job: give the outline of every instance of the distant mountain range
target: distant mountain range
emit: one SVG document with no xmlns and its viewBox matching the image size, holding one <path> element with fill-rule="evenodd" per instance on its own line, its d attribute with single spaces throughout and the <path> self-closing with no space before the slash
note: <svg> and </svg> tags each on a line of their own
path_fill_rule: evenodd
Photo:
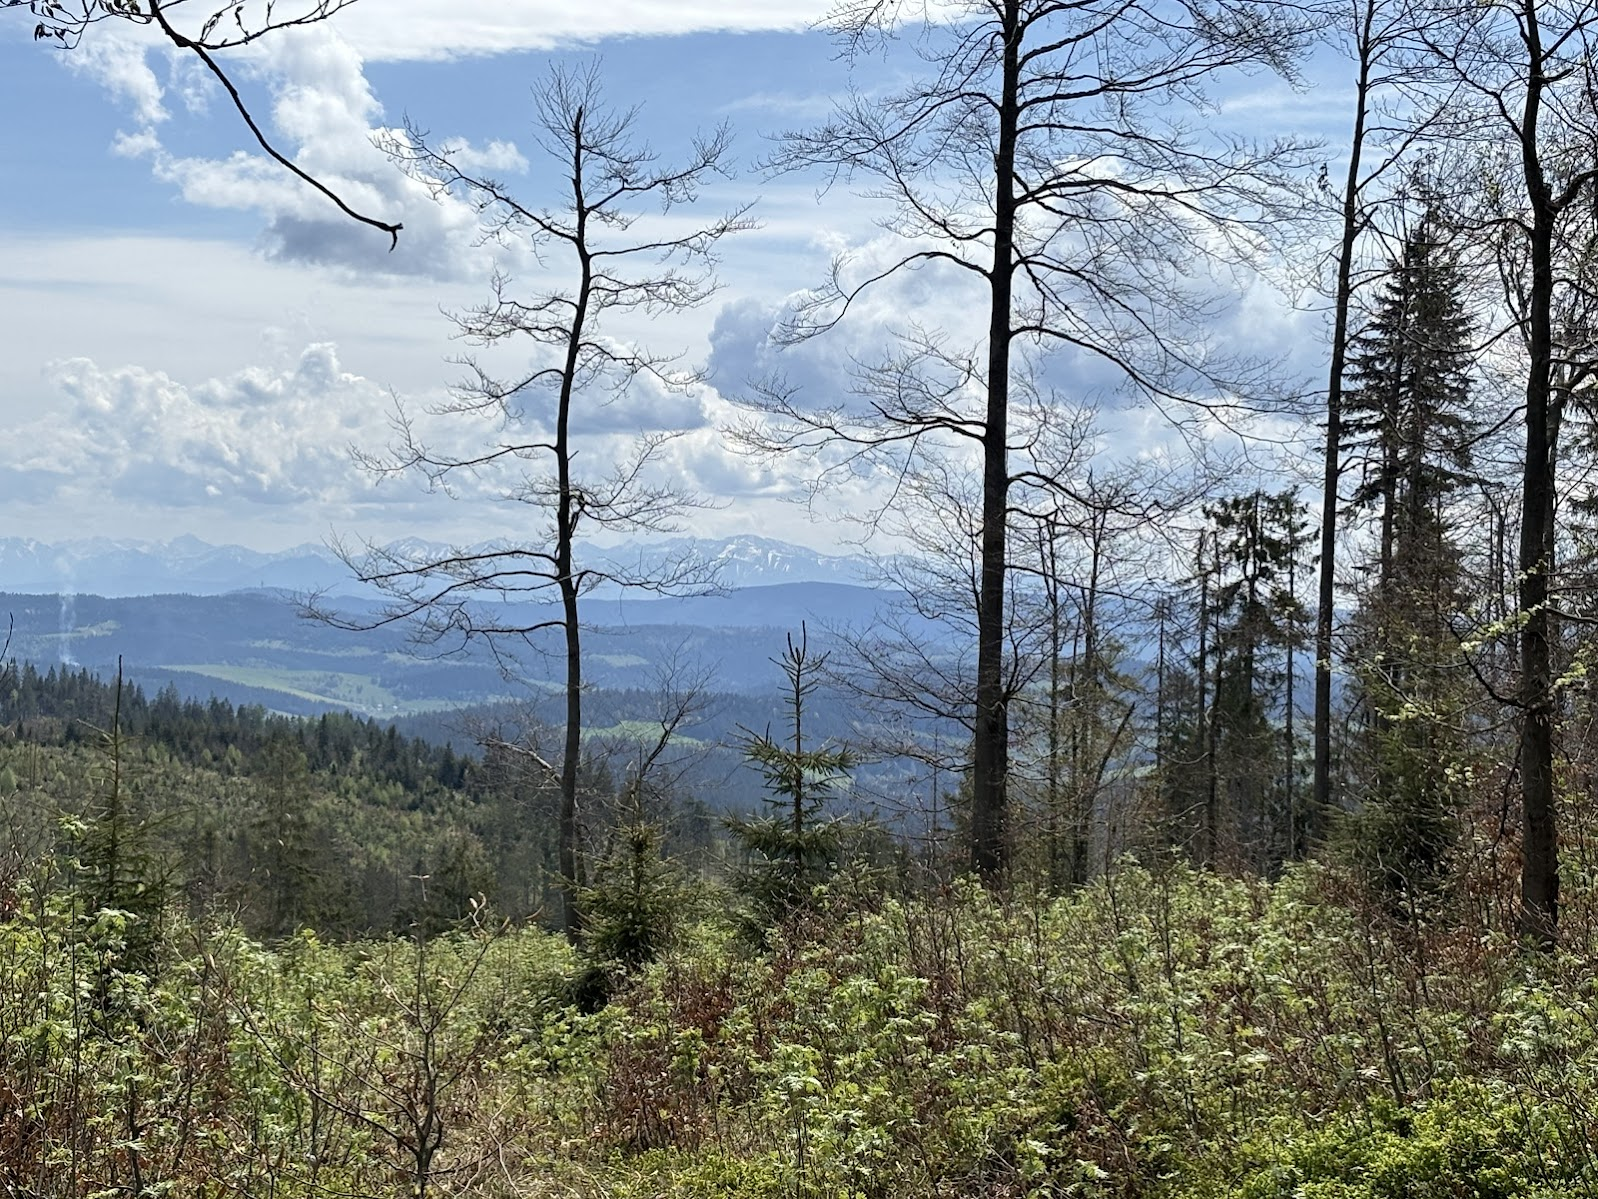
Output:
<svg viewBox="0 0 1598 1199">
<path fill-rule="evenodd" d="M 171 683 L 185 695 L 204 700 L 212 694 L 296 714 L 343 709 L 383 718 L 452 708 L 550 689 L 562 677 L 560 633 L 552 627 L 535 636 L 514 664 L 481 646 L 415 646 L 402 626 L 353 633 L 300 617 L 294 601 L 282 591 L 252 589 L 216 596 L 173 594 L 108 598 L 85 592 L 57 595 L 0 593 L 0 644 L 10 639 L 6 654 L 45 668 L 65 666 L 111 677 L 121 660 L 129 676 L 152 690 Z M 715 691 L 754 694 L 776 691 L 782 677 L 772 659 L 781 656 L 788 636 L 805 623 L 819 652 L 833 647 L 836 625 L 866 626 L 895 600 L 892 592 L 834 583 L 786 583 L 697 598 L 588 602 L 584 680 L 597 689 L 653 692 L 672 666 L 706 676 Z M 533 625 L 559 614 L 555 608 L 510 610 L 517 622 Z M 370 609 L 370 601 L 350 599 L 338 605 L 355 620 Z"/>
<path fill-rule="evenodd" d="M 278 553 L 263 553 L 238 546 L 214 546 L 190 535 L 166 541 L 132 541 L 99 537 L 52 543 L 20 538 L 0 538 L 0 590 L 15 593 L 50 594 L 89 593 L 117 597 L 177 593 L 210 595 L 263 586 L 307 591 L 347 580 L 348 576 L 334 556 L 323 547 L 307 545 Z"/>
<path fill-rule="evenodd" d="M 361 595 L 348 570 L 326 546 L 308 544 L 270 554 L 235 545 L 216 546 L 189 535 L 164 542 L 92 538 L 51 543 L 19 538 L 0 538 L 0 591 L 33 594 L 89 594 L 112 597 L 165 594 L 220 595 L 247 589 L 275 589 L 292 592 L 324 591 L 337 595 Z M 691 557 L 716 567 L 720 584 L 731 589 L 795 583 L 834 583 L 869 586 L 876 571 L 871 559 L 861 554 L 828 554 L 769 538 L 746 536 L 723 539 L 673 538 L 631 542 L 612 547 L 586 547 L 582 552 L 587 562 L 612 562 L 629 571 L 648 572 L 658 565 Z M 398 543 L 406 553 L 421 557 L 446 551 L 447 546 L 415 540 Z"/>
<path fill-rule="evenodd" d="M 153 691 L 168 684 L 201 701 L 212 695 L 303 715 L 340 708 L 382 718 L 410 717 L 545 692 L 556 684 L 561 661 L 558 631 L 547 628 L 513 664 L 481 646 L 416 646 L 403 625 L 352 633 L 300 618 L 294 596 L 316 591 L 357 623 L 377 611 L 378 598 L 354 586 L 344 565 L 324 546 L 306 545 L 274 554 L 211 544 L 187 535 L 166 542 L 100 538 L 54 543 L 0 537 L 0 640 L 8 655 L 49 667 L 85 668 L 109 678 L 121 662 L 130 677 Z M 831 555 L 764 537 L 717 539 L 674 538 L 584 550 L 589 562 L 611 558 L 621 573 L 643 573 L 690 556 L 718 568 L 720 593 L 672 597 L 602 588 L 585 597 L 585 682 L 599 693 L 651 695 L 673 667 L 705 675 L 714 691 L 758 698 L 776 692 L 787 637 L 805 625 L 819 653 L 836 647 L 839 627 L 867 628 L 903 600 L 902 592 L 870 586 L 874 565 L 865 555 Z M 532 627 L 558 616 L 551 594 L 535 604 L 497 607 L 496 618 Z M 394 552 L 420 558 L 449 548 L 414 540 L 395 544 Z M 948 636 L 947 630 L 927 629 L 930 640 Z"/>
</svg>

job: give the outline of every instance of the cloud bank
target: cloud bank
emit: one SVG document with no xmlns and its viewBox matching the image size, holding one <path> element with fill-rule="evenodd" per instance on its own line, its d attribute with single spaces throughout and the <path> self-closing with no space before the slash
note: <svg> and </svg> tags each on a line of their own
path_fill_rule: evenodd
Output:
<svg viewBox="0 0 1598 1199">
<path fill-rule="evenodd" d="M 278 149 L 360 213 L 405 226 L 393 254 L 383 233 L 354 226 L 328 200 L 252 147 L 219 159 L 175 153 L 162 137 L 176 94 L 186 111 L 234 121 L 228 100 L 198 71 L 194 62 L 145 29 L 122 22 L 103 22 L 67 61 L 72 69 L 102 83 L 135 124 L 114 139 L 115 154 L 148 160 L 155 175 L 193 205 L 258 213 L 265 221 L 260 247 L 274 261 L 331 265 L 356 273 L 447 280 L 481 276 L 507 256 L 503 249 L 481 245 L 475 211 L 457 196 L 434 196 L 425 185 L 405 177 L 373 143 L 388 133 L 384 109 L 365 75 L 366 62 L 432 61 L 593 45 L 606 38 L 803 29 L 824 15 L 829 5 L 811 0 L 740 0 L 739 4 L 632 0 L 587 7 L 554 0 L 507 0 L 475 10 L 420 0 L 366 0 L 317 25 L 279 31 L 229 61 L 230 73 L 264 89 L 270 100 L 254 112 Z M 526 172 L 528 162 L 517 145 L 501 139 L 476 147 L 460 136 L 441 136 L 463 165 L 503 176 Z"/>
<path fill-rule="evenodd" d="M 615 0 L 595 5 L 578 5 L 566 0 L 496 0 L 495 4 L 474 6 L 442 5 L 433 0 L 366 0 L 338 15 L 340 33 L 372 61 L 418 61 L 548 50 L 561 47 L 592 45 L 608 38 L 801 30 L 824 18 L 832 6 L 830 0 Z"/>
<path fill-rule="evenodd" d="M 130 365 L 107 370 L 82 357 L 50 364 L 46 377 L 64 403 L 22 427 L 0 450 L 0 493 L 10 499 L 39 501 L 49 494 L 69 497 L 92 491 L 105 503 L 151 504 L 177 509 L 199 506 L 337 504 L 349 501 L 370 486 L 349 461 L 348 444 L 383 437 L 386 394 L 371 381 L 344 371 L 332 344 L 308 346 L 295 363 L 283 369 L 249 368 L 190 387 L 161 372 Z"/>
</svg>

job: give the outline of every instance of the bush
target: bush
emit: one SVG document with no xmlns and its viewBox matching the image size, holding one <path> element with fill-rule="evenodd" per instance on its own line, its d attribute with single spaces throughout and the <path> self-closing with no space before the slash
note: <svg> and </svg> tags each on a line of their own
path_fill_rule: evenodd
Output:
<svg viewBox="0 0 1598 1199">
<path fill-rule="evenodd" d="M 1319 1128 L 1284 1123 L 1273 1130 L 1266 1159 L 1235 1192 L 1237 1199 L 1516 1199 L 1592 1194 L 1594 1178 L 1563 1151 L 1570 1128 L 1570 1112 L 1527 1104 L 1501 1088 L 1477 1081 L 1454 1084 L 1432 1101 L 1409 1108 L 1378 1102 L 1362 1113 L 1341 1115 Z"/>
</svg>

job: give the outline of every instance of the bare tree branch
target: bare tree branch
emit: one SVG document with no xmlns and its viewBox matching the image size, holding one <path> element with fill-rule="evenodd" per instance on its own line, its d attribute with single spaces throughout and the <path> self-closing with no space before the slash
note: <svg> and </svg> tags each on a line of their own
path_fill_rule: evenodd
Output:
<svg viewBox="0 0 1598 1199">
<path fill-rule="evenodd" d="M 38 19 L 33 36 L 68 51 L 76 49 L 91 26 L 110 19 L 156 28 L 173 47 L 193 55 L 223 88 L 233 106 L 259 146 L 278 165 L 320 193 L 350 219 L 389 234 L 391 252 L 397 245 L 402 223 L 384 221 L 357 211 L 331 188 L 282 153 L 265 134 L 216 54 L 240 48 L 278 31 L 312 25 L 330 18 L 356 0 L 306 0 L 308 8 L 287 16 L 279 15 L 274 4 L 253 4 L 246 0 L 230 0 L 209 12 L 196 32 L 183 32 L 170 17 L 186 3 L 182 0 L 0 0 L 0 8 L 25 8 Z"/>
</svg>

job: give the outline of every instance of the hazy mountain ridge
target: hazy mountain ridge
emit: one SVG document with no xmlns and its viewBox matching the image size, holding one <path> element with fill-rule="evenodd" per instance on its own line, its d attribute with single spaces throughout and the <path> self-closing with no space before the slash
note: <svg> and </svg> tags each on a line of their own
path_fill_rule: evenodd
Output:
<svg viewBox="0 0 1598 1199">
<path fill-rule="evenodd" d="M 236 545 L 215 546 L 187 534 L 167 541 L 123 540 L 97 537 L 50 543 L 24 538 L 0 538 L 0 589 L 13 593 L 42 594 L 90 593 L 114 598 L 175 593 L 214 595 L 251 588 L 274 587 L 299 591 L 318 590 L 347 582 L 350 574 L 326 547 L 307 544 L 271 554 Z"/>
<path fill-rule="evenodd" d="M 153 691 L 168 684 L 201 701 L 212 695 L 299 714 L 342 709 L 384 718 L 484 704 L 555 687 L 560 659 L 554 630 L 523 651 L 512 681 L 485 646 L 416 646 L 398 625 L 358 634 L 300 618 L 294 596 L 325 590 L 331 607 L 355 618 L 375 613 L 379 597 L 354 591 L 346 567 L 324 546 L 304 545 L 275 554 L 217 545 L 187 535 L 164 542 L 95 538 L 55 543 L 0 537 L 0 621 L 15 620 L 9 654 L 48 667 L 87 668 L 109 678 L 119 663 Z M 831 645 L 833 628 L 869 626 L 903 596 L 863 584 L 873 565 L 864 555 L 829 555 L 766 537 L 718 539 L 679 537 L 584 550 L 591 562 L 611 558 L 623 572 L 663 570 L 687 557 L 718 566 L 721 589 L 712 594 L 670 596 L 600 587 L 585 599 L 585 682 L 598 689 L 654 690 L 672 663 L 702 672 L 716 691 L 750 695 L 771 692 L 781 677 L 770 659 L 783 653 L 787 636 L 806 624 L 816 645 Z M 394 552 L 421 557 L 449 548 L 413 538 L 394 543 Z M 515 604 L 523 623 L 537 625 L 554 598 L 547 604 Z"/>
<path fill-rule="evenodd" d="M 214 545 L 187 534 L 167 541 L 91 538 L 54 542 L 0 536 L 0 591 L 30 594 L 92 594 L 111 598 L 161 594 L 220 595 L 239 590 L 273 588 L 293 592 L 325 591 L 337 594 L 361 594 L 347 568 L 327 546 L 309 543 L 278 552 L 263 552 L 236 545 Z M 663 565 L 689 558 L 715 567 L 719 583 L 726 588 L 757 587 L 783 583 L 842 583 L 870 587 L 876 569 L 866 554 L 831 554 L 764 537 L 744 536 L 720 539 L 681 537 L 634 541 L 611 547 L 581 547 L 582 557 L 597 564 L 611 563 L 628 572 L 657 573 Z M 392 545 L 404 554 L 420 557 L 448 552 L 450 546 L 408 537 Z"/>
<path fill-rule="evenodd" d="M 279 591 L 250 590 L 214 596 L 176 594 L 110 598 L 83 592 L 60 595 L 0 593 L 0 638 L 13 620 L 10 655 L 45 666 L 85 667 L 108 677 L 122 658 L 129 673 L 157 687 L 171 681 L 185 694 L 204 700 L 210 693 L 300 714 L 344 707 L 363 714 L 387 716 L 487 702 L 556 685 L 559 661 L 557 630 L 551 629 L 521 654 L 521 682 L 507 682 L 500 664 L 484 647 L 414 646 L 399 626 L 354 633 L 300 618 L 291 597 Z M 790 583 L 685 599 L 595 600 L 588 605 L 585 680 L 595 687 L 653 689 L 670 662 L 706 670 L 716 690 L 761 693 L 777 687 L 780 672 L 768 659 L 783 652 L 786 636 L 808 621 L 814 641 L 827 642 L 829 624 L 866 624 L 896 597 L 890 592 L 836 583 Z M 355 615 L 371 602 L 352 599 L 342 606 Z"/>
<path fill-rule="evenodd" d="M 793 544 L 752 534 L 721 539 L 678 537 L 634 541 L 607 548 L 592 547 L 586 551 L 592 559 L 613 562 L 630 568 L 641 564 L 646 571 L 654 564 L 692 558 L 714 566 L 719 583 L 728 589 L 800 582 L 826 582 L 873 586 L 879 573 L 873 558 L 861 553 L 829 554 Z"/>
</svg>

